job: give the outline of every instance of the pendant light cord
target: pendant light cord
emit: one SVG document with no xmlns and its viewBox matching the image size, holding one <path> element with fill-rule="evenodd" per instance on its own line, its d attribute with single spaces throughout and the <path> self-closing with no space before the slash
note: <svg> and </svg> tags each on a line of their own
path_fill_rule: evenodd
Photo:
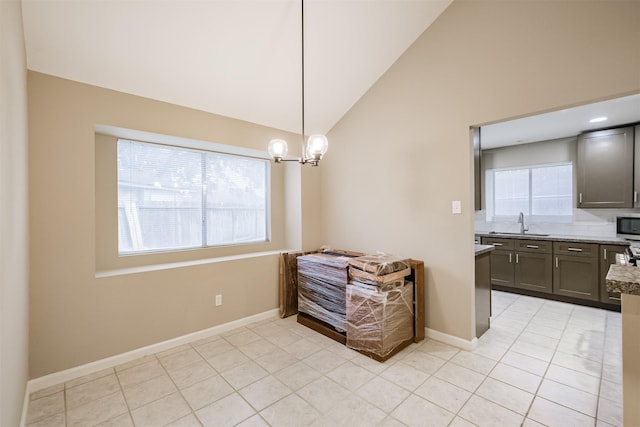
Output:
<svg viewBox="0 0 640 427">
<path fill-rule="evenodd" d="M 305 66 L 304 43 L 304 0 L 301 0 L 301 68 L 302 72 L 301 79 L 301 91 L 302 113 L 302 132 L 301 136 L 302 144 L 302 159 L 306 159 L 305 146 Z"/>
</svg>

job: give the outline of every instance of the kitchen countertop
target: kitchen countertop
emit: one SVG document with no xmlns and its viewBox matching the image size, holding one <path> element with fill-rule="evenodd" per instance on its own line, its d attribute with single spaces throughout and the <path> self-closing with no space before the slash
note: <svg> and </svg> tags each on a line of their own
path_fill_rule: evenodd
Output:
<svg viewBox="0 0 640 427">
<path fill-rule="evenodd" d="M 496 248 L 492 245 L 487 245 L 475 244 L 475 256 L 478 256 L 489 252 L 494 250 Z"/>
<path fill-rule="evenodd" d="M 616 292 L 634 295 L 640 295 L 640 268 L 635 266 L 627 265 L 615 264 L 611 265 L 606 277 L 606 287 L 608 292 Z"/>
<path fill-rule="evenodd" d="M 509 238 L 516 239 L 536 240 L 557 241 L 583 242 L 590 243 L 621 245 L 628 246 L 629 242 L 623 239 L 615 237 L 590 236 L 568 235 L 558 235 L 554 234 L 544 235 L 509 233 L 503 233 L 497 232 L 493 233 L 487 232 L 477 232 L 476 235 L 484 237 Z"/>
</svg>

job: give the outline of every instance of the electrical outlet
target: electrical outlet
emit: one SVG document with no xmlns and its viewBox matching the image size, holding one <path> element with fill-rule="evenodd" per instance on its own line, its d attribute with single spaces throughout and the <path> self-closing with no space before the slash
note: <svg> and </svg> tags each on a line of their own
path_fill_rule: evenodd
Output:
<svg viewBox="0 0 640 427">
<path fill-rule="evenodd" d="M 215 305 L 218 306 L 222 305 L 222 296 L 223 295 L 219 294 L 215 296 Z"/>
</svg>

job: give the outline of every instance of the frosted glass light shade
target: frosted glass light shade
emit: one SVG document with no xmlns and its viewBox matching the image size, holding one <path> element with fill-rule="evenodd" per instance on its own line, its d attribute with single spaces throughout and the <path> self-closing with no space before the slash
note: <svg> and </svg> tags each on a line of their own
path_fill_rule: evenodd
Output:
<svg viewBox="0 0 640 427">
<path fill-rule="evenodd" d="M 309 137 L 306 148 L 307 158 L 316 160 L 320 160 L 327 151 L 328 147 L 328 141 L 325 135 L 318 134 L 314 134 Z"/>
<path fill-rule="evenodd" d="M 274 139 L 269 142 L 268 148 L 268 152 L 270 156 L 274 159 L 279 160 L 283 158 L 287 155 L 288 150 L 287 141 L 280 139 Z"/>
</svg>

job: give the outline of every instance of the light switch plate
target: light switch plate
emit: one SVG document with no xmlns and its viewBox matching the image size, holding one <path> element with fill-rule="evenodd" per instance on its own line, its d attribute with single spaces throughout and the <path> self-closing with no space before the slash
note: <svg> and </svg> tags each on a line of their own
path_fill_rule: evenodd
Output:
<svg viewBox="0 0 640 427">
<path fill-rule="evenodd" d="M 461 201 L 457 200 L 459 201 L 452 201 L 452 213 L 455 214 L 461 214 Z"/>
</svg>

